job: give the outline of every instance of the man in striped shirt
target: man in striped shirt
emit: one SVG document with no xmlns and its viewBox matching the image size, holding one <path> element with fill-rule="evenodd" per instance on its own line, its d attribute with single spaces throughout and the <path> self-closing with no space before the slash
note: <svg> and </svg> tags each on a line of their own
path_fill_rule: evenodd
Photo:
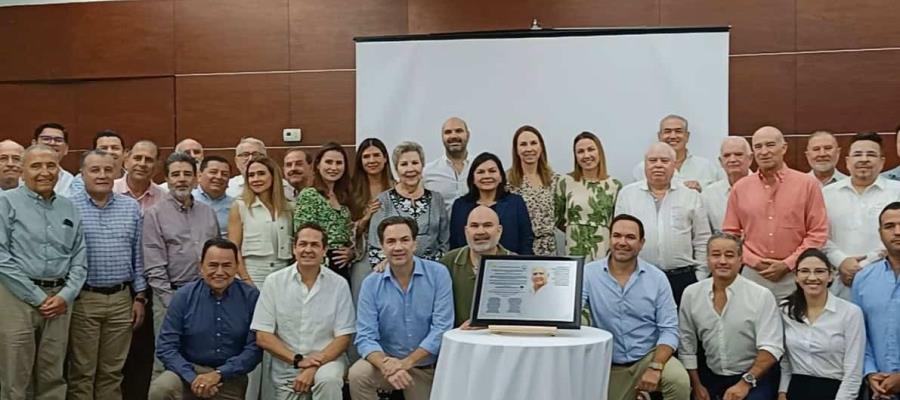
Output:
<svg viewBox="0 0 900 400">
<path fill-rule="evenodd" d="M 81 293 L 75 302 L 71 319 L 68 378 L 68 399 L 121 398 L 122 371 L 129 350 L 133 330 L 143 321 L 146 283 L 143 276 L 142 231 L 141 207 L 137 201 L 123 194 L 113 193 L 113 182 L 117 174 L 116 160 L 112 155 L 101 150 L 92 150 L 82 158 L 83 191 L 72 193 L 71 199 L 82 217 L 88 264 L 87 278 Z"/>
</svg>

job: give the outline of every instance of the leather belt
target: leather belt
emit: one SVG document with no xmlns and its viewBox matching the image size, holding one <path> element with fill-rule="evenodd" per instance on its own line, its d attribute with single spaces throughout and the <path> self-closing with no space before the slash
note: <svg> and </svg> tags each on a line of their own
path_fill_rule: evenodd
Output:
<svg viewBox="0 0 900 400">
<path fill-rule="evenodd" d="M 108 287 L 98 287 L 92 286 L 85 284 L 82 289 L 85 291 L 107 295 L 114 294 L 131 287 L 131 282 L 125 282 L 120 284 Z"/>
<path fill-rule="evenodd" d="M 40 287 L 45 288 L 55 288 L 65 286 L 65 279 L 60 278 L 55 280 L 50 280 L 30 279 L 32 283 Z"/>
</svg>

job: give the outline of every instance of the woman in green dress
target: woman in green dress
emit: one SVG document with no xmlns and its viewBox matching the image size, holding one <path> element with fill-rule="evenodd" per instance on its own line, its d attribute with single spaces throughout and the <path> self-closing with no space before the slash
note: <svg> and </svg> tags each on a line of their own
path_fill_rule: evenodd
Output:
<svg viewBox="0 0 900 400">
<path fill-rule="evenodd" d="M 574 170 L 557 181 L 554 199 L 558 227 L 566 232 L 566 254 L 573 256 L 583 256 L 586 263 L 606 257 L 609 249 L 610 224 L 612 220 L 618 193 L 622 186 L 621 182 L 609 176 L 607 172 L 605 154 L 599 138 L 591 132 L 583 132 L 573 139 Z"/>
<path fill-rule="evenodd" d="M 350 264 L 353 259 L 353 236 L 350 210 L 348 206 L 350 202 L 350 178 L 347 172 L 348 164 L 347 154 L 339 144 L 331 142 L 322 146 L 314 161 L 314 184 L 300 192 L 296 200 L 294 222 L 295 228 L 309 222 L 316 223 L 324 229 L 327 235 L 328 259 L 329 267 L 349 281 L 350 273 Z"/>
<path fill-rule="evenodd" d="M 507 190 L 512 193 L 519 194 L 524 199 L 532 225 L 534 235 L 533 250 L 535 255 L 556 256 L 557 250 L 555 236 L 556 218 L 554 204 L 554 190 L 559 176 L 550 168 L 542 134 L 534 127 L 526 125 L 518 128 L 513 137 L 512 166 L 507 172 L 508 180 Z"/>
</svg>

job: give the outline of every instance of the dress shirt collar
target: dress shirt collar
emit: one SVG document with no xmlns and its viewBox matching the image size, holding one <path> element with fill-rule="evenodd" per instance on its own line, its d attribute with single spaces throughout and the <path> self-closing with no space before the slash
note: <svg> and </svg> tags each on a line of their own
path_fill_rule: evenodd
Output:
<svg viewBox="0 0 900 400">
<path fill-rule="evenodd" d="M 635 270 L 632 275 L 635 273 L 642 274 L 646 271 L 648 264 L 638 257 L 636 260 L 636 265 Z M 602 259 L 601 266 L 605 272 L 609 273 L 609 263 L 612 256 L 611 255 L 606 258 Z"/>
<path fill-rule="evenodd" d="M 238 284 L 235 280 L 239 279 L 235 277 L 235 279 L 223 292 L 221 298 L 217 297 L 212 287 L 209 286 L 205 280 L 201 277 L 199 280 L 204 289 L 202 292 L 208 294 L 210 298 L 218 300 L 220 299 L 224 299 L 228 298 L 230 294 Z"/>
<path fill-rule="evenodd" d="M 195 203 L 193 199 L 193 195 L 189 193 L 188 195 L 192 200 L 190 206 L 186 206 L 180 201 L 175 197 L 174 191 L 170 191 L 165 199 L 172 202 L 175 208 L 184 213 L 185 213 L 192 209 L 192 208 Z"/>
<path fill-rule="evenodd" d="M 462 267 L 469 265 L 471 260 L 470 255 L 471 249 L 468 245 L 465 246 L 463 251 L 459 251 L 453 261 L 454 265 Z M 496 255 L 508 255 L 510 252 L 501 245 L 498 243 Z"/>
<path fill-rule="evenodd" d="M 116 191 L 116 184 L 113 185 L 114 191 L 119 193 L 128 195 L 137 200 L 141 200 L 144 196 L 148 196 L 152 197 L 156 194 L 153 189 L 154 184 L 151 180 L 144 193 L 138 194 L 133 192 L 127 180 L 127 175 L 122 177 L 116 180 L 121 180 L 121 185 Z"/>
<path fill-rule="evenodd" d="M 824 309 L 825 311 L 833 313 L 836 313 L 838 305 L 837 304 L 838 300 L 835 299 L 839 296 L 837 296 L 829 292 L 827 292 L 827 296 L 826 303 Z"/>
<path fill-rule="evenodd" d="M 423 268 L 420 257 L 413 256 L 413 269 L 412 276 L 420 275 L 418 276 L 424 276 Z M 390 263 L 388 263 L 387 267 L 386 267 L 382 277 L 383 280 L 392 280 L 396 281 L 393 275 Z"/>
<path fill-rule="evenodd" d="M 444 164 L 451 167 L 453 166 L 453 162 L 446 154 L 446 152 L 443 152 L 440 159 Z M 467 150 L 466 156 L 463 161 L 463 165 L 466 166 L 471 163 L 472 159 L 469 152 Z"/>
<path fill-rule="evenodd" d="M 109 196 L 106 202 L 102 207 L 96 201 L 90 194 L 85 191 L 83 195 L 87 202 L 92 206 L 98 209 L 105 209 L 111 206 L 116 200 L 116 193 L 113 192 L 109 193 Z"/>
<path fill-rule="evenodd" d="M 852 176 L 849 176 L 845 179 L 841 179 L 831 185 L 835 186 L 839 190 L 850 190 L 856 193 L 856 190 L 852 183 Z M 884 177 L 879 175 L 874 182 L 865 189 L 864 193 L 870 190 L 870 188 L 876 188 L 880 190 L 884 190 L 886 188 L 887 182 Z"/>
<path fill-rule="evenodd" d="M 207 193 L 202 187 L 198 185 L 197 188 L 197 193 L 198 193 L 202 196 L 211 201 L 218 201 L 223 199 L 227 196 L 225 192 L 221 193 L 223 194 L 217 198 L 214 198 Z"/>
<path fill-rule="evenodd" d="M 686 188 L 686 186 L 675 184 L 675 178 L 674 174 L 672 179 L 669 183 L 669 187 L 667 191 L 670 192 L 677 190 L 683 187 Z M 640 189 L 644 190 L 645 192 L 652 193 L 652 191 L 650 187 L 649 180 L 646 179 L 644 180 L 645 184 L 643 185 L 639 185 Z"/>
<path fill-rule="evenodd" d="M 45 199 L 44 197 L 30 189 L 27 185 L 21 185 L 16 189 L 23 191 L 26 195 L 28 197 L 34 200 L 51 204 L 55 201 L 56 197 L 56 193 L 52 192 L 49 199 Z"/>
<path fill-rule="evenodd" d="M 740 285 L 741 285 L 745 282 L 742 281 L 742 277 L 739 273 L 732 282 L 725 289 L 725 291 L 728 295 L 728 301 L 732 298 L 736 290 L 738 290 Z M 714 295 L 715 282 L 715 278 L 709 278 L 709 282 L 708 293 L 711 300 Z"/>
<path fill-rule="evenodd" d="M 779 183 L 783 182 L 786 171 L 789 169 L 786 164 L 783 163 L 781 167 L 776 172 L 775 170 L 774 176 Z M 759 169 L 756 174 L 759 179 L 764 183 L 766 182 L 766 177 L 761 169 Z"/>
</svg>

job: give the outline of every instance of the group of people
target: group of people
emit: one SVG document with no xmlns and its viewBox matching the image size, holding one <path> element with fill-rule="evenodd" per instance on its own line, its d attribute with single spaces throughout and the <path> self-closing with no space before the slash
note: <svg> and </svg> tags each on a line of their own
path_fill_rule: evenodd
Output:
<svg viewBox="0 0 900 400">
<path fill-rule="evenodd" d="M 719 165 L 689 152 L 688 120 L 673 114 L 660 120 L 658 138 L 635 168 L 635 182 L 627 185 L 608 175 L 601 139 L 584 131 L 572 141 L 574 165 L 570 174 L 557 175 L 549 164 L 543 136 L 534 126 L 521 126 L 512 137 L 512 165 L 507 170 L 495 153 L 469 154 L 470 127 L 461 118 L 450 118 L 440 127 L 444 153 L 429 162 L 419 143 L 402 142 L 391 153 L 377 137 L 361 141 L 352 163 L 342 145 L 323 144 L 314 157 L 302 149 L 289 149 L 280 164 L 268 156 L 264 142 L 246 137 L 235 148 L 233 176 L 229 159 L 205 154 L 199 141 L 185 138 L 162 164 L 166 183 L 153 183 L 161 152 L 154 142 L 142 139 L 130 145 L 115 130 L 98 131 L 75 176 L 59 166 L 68 149 L 68 131 L 53 122 L 37 127 L 29 148 L 7 140 L 0 143 L 0 305 L 7 317 L 0 327 L 0 398 L 119 398 L 134 328 L 151 319 L 157 344 L 149 398 L 339 399 L 346 379 L 353 399 L 371 399 L 401 389 L 408 400 L 428 399 L 442 333 L 454 327 L 467 328 L 477 271 L 482 256 L 500 254 L 577 256 L 586 259 L 583 297 L 589 323 L 614 334 L 609 399 L 619 400 L 659 391 L 665 399 L 824 399 L 855 399 L 861 389 L 874 399 L 893 399 L 900 393 L 900 168 L 881 174 L 885 159 L 881 136 L 871 132 L 854 135 L 846 160 L 849 177 L 835 169 L 842 151 L 832 133 L 814 132 L 805 151 L 813 170 L 807 175 L 784 165 L 787 144 L 778 128 L 761 127 L 750 140 L 733 136 L 722 141 Z"/>
</svg>

